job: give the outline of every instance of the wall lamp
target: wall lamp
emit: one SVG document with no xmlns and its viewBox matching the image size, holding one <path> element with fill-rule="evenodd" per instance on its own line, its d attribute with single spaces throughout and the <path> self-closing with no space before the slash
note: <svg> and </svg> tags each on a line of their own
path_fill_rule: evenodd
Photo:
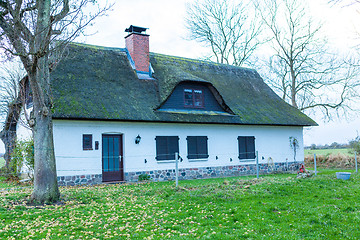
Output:
<svg viewBox="0 0 360 240">
<path fill-rule="evenodd" d="M 141 140 L 141 138 L 139 134 L 135 139 L 135 144 L 139 144 Z"/>
</svg>

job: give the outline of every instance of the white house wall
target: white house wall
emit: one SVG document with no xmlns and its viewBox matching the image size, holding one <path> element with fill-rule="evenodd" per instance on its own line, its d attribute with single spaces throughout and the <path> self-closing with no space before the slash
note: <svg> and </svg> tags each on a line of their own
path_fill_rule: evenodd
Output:
<svg viewBox="0 0 360 240">
<path fill-rule="evenodd" d="M 271 164 L 273 162 L 282 163 L 287 162 L 294 162 L 294 152 L 290 145 L 289 137 L 294 137 L 298 140 L 299 146 L 296 155 L 296 162 L 303 162 L 303 136 L 302 127 L 280 126 L 254 126 L 232 125 L 204 124 L 147 123 L 137 122 L 80 121 L 76 120 L 53 120 L 55 151 L 58 176 L 68 176 L 94 174 L 102 174 L 102 134 L 123 134 L 123 159 L 125 172 L 144 172 L 158 170 L 174 169 L 174 161 L 162 162 L 156 161 L 156 136 L 179 136 L 179 153 L 183 160 L 179 164 L 179 168 L 193 168 L 227 166 L 247 164 L 255 164 L 255 161 L 242 162 L 238 158 L 238 136 L 255 136 L 255 147 L 259 154 L 259 163 Z M 187 156 L 187 136 L 208 136 L 208 150 L 209 158 L 205 161 L 188 161 Z M 82 150 L 82 134 L 93 134 L 93 147 L 96 141 L 99 141 L 99 150 Z M 135 138 L 139 134 L 141 138 L 140 144 L 135 144 Z"/>
</svg>

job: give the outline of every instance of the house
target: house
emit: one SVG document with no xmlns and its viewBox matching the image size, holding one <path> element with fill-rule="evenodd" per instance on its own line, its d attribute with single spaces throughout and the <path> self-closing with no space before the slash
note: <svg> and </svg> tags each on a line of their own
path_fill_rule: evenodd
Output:
<svg viewBox="0 0 360 240">
<path fill-rule="evenodd" d="M 116 181 L 137 181 L 140 174 L 149 174 L 154 181 L 174 179 L 175 153 L 179 153 L 182 160 L 179 164 L 180 179 L 187 179 L 255 174 L 255 161 L 257 151 L 261 172 L 296 170 L 303 161 L 303 126 L 316 126 L 314 121 L 278 97 L 264 82 L 255 70 L 216 63 L 166 55 L 149 52 L 149 35 L 145 34 L 146 28 L 130 26 L 125 37 L 126 48 L 113 48 L 74 43 L 69 45 L 62 59 L 51 74 L 54 101 L 53 112 L 53 130 L 58 180 L 60 185 L 89 184 Z M 295 146 L 290 144 L 291 140 L 296 142 Z"/>
</svg>

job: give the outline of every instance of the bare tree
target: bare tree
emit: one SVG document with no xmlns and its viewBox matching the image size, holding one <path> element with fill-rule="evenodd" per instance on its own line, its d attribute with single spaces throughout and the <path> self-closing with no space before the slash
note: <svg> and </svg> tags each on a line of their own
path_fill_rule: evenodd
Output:
<svg viewBox="0 0 360 240">
<path fill-rule="evenodd" d="M 93 3 L 97 1 L 87 0 L 72 1 L 70 0 L 0 0 L 0 40 L 1 46 L 7 54 L 19 57 L 27 73 L 27 75 L 33 95 L 33 111 L 32 118 L 29 122 L 33 130 L 34 140 L 35 169 L 34 170 L 34 189 L 32 195 L 32 200 L 40 203 L 57 201 L 60 195 L 57 183 L 55 159 L 53 143 L 52 116 L 51 110 L 52 106 L 52 101 L 50 85 L 50 65 L 55 62 L 50 62 L 50 57 L 55 50 L 60 51 L 68 41 L 80 34 L 84 27 L 97 17 L 105 13 L 109 6 L 99 8 L 93 13 L 89 12 L 85 7 L 88 3 Z"/>
<path fill-rule="evenodd" d="M 255 5 L 260 11 L 263 22 L 266 27 L 268 36 L 272 36 L 271 45 L 273 50 L 273 54 L 268 64 L 270 70 L 263 74 L 271 86 L 281 95 L 284 100 L 289 102 L 293 106 L 303 111 L 311 109 L 320 109 L 329 118 L 332 111 L 345 113 L 348 109 L 352 108 L 351 101 L 357 95 L 356 88 L 359 84 L 355 80 L 357 73 L 357 67 L 354 59 L 349 58 L 345 60 L 328 48 L 326 39 L 321 37 L 321 24 L 315 22 L 309 14 L 309 11 L 302 0 L 266 0 L 268 1 L 260 1 Z"/>
<path fill-rule="evenodd" d="M 255 9 L 249 5 L 242 2 L 235 4 L 228 0 L 197 0 L 192 4 L 188 4 L 187 9 L 186 26 L 190 33 L 190 39 L 199 41 L 211 47 L 212 55 L 210 59 L 214 57 L 217 62 L 240 66 L 248 62 L 250 57 L 261 43 L 258 38 L 261 32 L 261 28 L 256 16 L 256 11 L 250 11 Z M 253 16 L 248 16 L 253 13 Z"/>
<path fill-rule="evenodd" d="M 0 70 L 0 91 L 1 95 L 0 104 L 0 116 L 4 116 L 2 129 L 0 132 L 0 138 L 3 142 L 5 146 L 5 153 L 4 157 L 5 161 L 5 167 L 8 169 L 11 158 L 11 154 L 15 146 L 16 142 L 16 129 L 19 122 L 20 124 L 20 115 L 24 100 L 24 96 L 23 89 L 20 82 L 25 76 L 25 71 L 19 64 L 17 67 L 15 63 L 15 66 L 9 67 L 5 67 Z"/>
</svg>

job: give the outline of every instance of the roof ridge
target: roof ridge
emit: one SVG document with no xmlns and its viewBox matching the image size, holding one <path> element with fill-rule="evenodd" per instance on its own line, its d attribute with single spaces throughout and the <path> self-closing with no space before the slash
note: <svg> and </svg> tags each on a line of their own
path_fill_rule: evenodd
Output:
<svg viewBox="0 0 360 240">
<path fill-rule="evenodd" d="M 238 66 L 222 63 L 213 62 L 213 61 L 197 59 L 185 57 L 175 56 L 166 54 L 150 52 L 152 55 L 156 56 L 156 55 L 165 57 L 172 58 L 176 59 L 190 62 L 190 61 L 194 62 L 194 61 L 199 63 L 210 64 L 220 66 L 225 66 L 237 69 L 247 70 L 255 72 L 257 72 L 255 69 L 251 68 Z"/>
<path fill-rule="evenodd" d="M 94 48 L 96 49 L 113 51 L 115 50 L 119 51 L 126 52 L 126 48 L 110 47 L 103 46 L 90 44 L 84 43 L 74 42 L 70 42 L 69 45 L 79 46 L 83 47 Z"/>
</svg>

